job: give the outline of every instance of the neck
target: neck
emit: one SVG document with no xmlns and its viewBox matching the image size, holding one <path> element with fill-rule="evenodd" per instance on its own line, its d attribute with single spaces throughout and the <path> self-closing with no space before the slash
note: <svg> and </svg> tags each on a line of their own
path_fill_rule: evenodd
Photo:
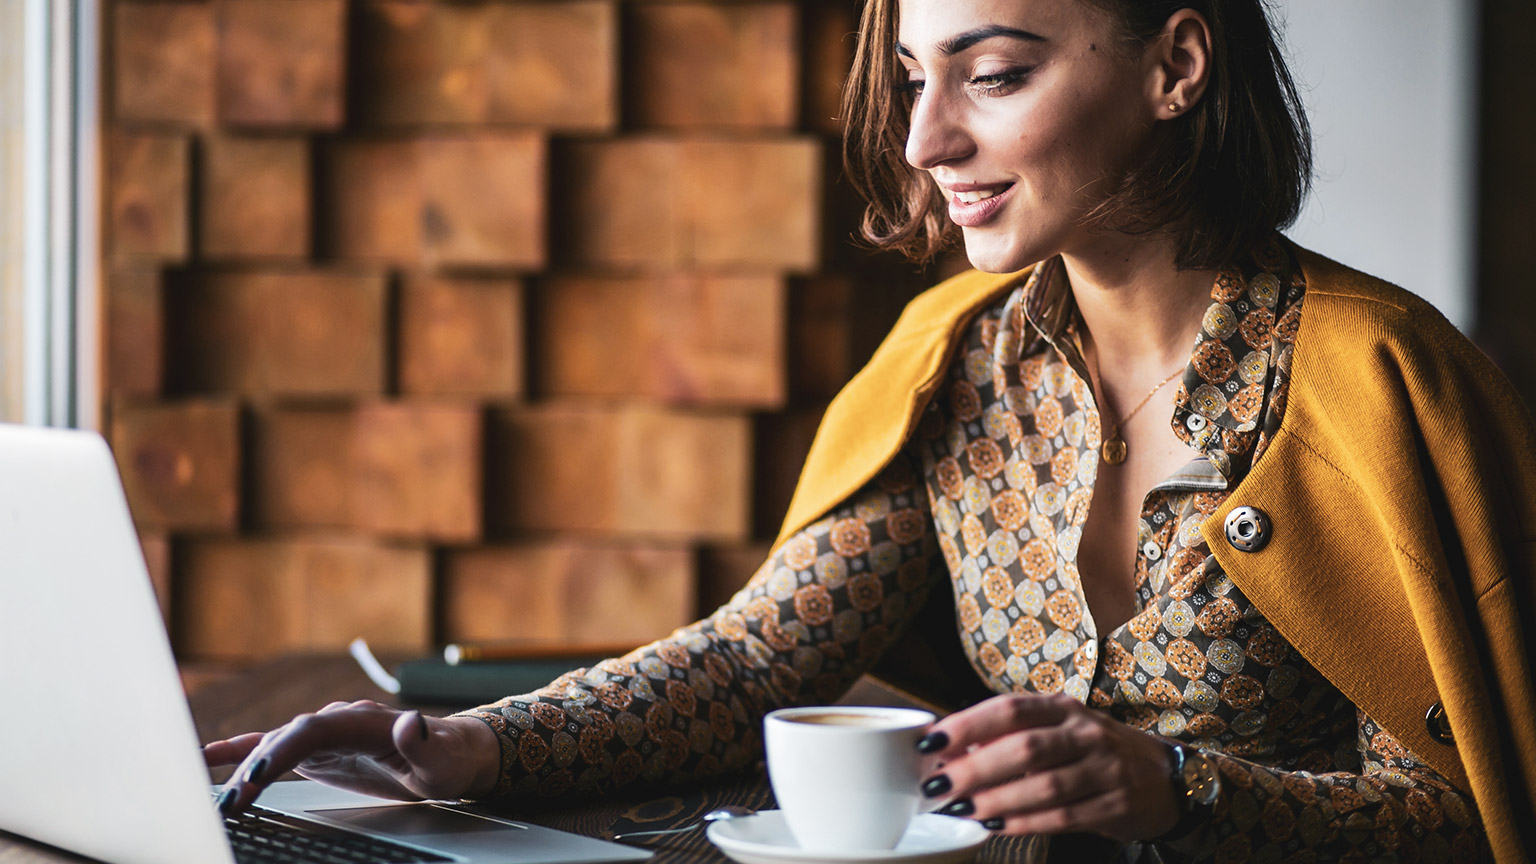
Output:
<svg viewBox="0 0 1536 864">
<path fill-rule="evenodd" d="M 1082 254 L 1063 254 L 1063 263 L 1084 328 L 1083 342 L 1096 356 L 1099 376 L 1130 384 L 1146 379 L 1159 380 L 1185 363 L 1207 306 L 1216 272 L 1200 270 L 1178 270 L 1174 265 L 1173 243 L 1166 238 L 1122 238 Z"/>
</svg>

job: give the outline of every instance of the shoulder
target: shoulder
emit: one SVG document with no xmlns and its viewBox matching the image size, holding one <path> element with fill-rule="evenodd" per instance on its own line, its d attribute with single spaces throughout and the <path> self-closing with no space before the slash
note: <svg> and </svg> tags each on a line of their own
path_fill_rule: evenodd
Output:
<svg viewBox="0 0 1536 864">
<path fill-rule="evenodd" d="M 1295 344 L 1298 383 L 1380 388 L 1380 374 L 1417 389 L 1449 384 L 1459 387 L 1474 384 L 1510 393 L 1509 385 L 1487 357 L 1436 308 L 1410 291 L 1299 247 L 1295 251 L 1306 282 L 1305 306 Z"/>
<path fill-rule="evenodd" d="M 998 274 L 969 270 L 948 279 L 921 293 L 908 304 L 886 341 L 891 342 L 903 341 L 909 338 L 927 338 L 950 332 L 967 321 L 978 311 L 1027 279 L 1033 271 L 1033 267 L 1015 273 Z"/>
<path fill-rule="evenodd" d="M 1469 350 L 1481 357 L 1474 345 L 1449 322 L 1439 310 L 1408 290 L 1297 246 L 1296 254 L 1306 281 L 1305 309 L 1300 336 L 1324 342 L 1335 348 L 1351 347 L 1360 351 L 1386 346 L 1406 352 L 1406 357 L 1423 352 L 1449 351 L 1460 354 Z"/>
<path fill-rule="evenodd" d="M 1307 286 L 1291 361 L 1292 374 L 1282 428 L 1359 482 L 1372 476 L 1382 489 L 1415 483 L 1423 458 L 1435 464 L 1442 481 L 1517 485 L 1523 523 L 1536 526 L 1536 429 L 1520 395 L 1492 361 L 1427 302 L 1405 290 L 1307 251 L 1297 250 Z"/>
<path fill-rule="evenodd" d="M 853 377 L 827 408 L 816 434 L 777 543 L 820 516 L 875 477 L 906 443 L 918 417 L 942 380 L 951 349 L 963 332 L 964 325 L 985 307 L 1028 277 L 1031 269 L 1012 274 L 987 274 L 971 270 L 935 286 L 913 300 L 867 364 Z"/>
</svg>

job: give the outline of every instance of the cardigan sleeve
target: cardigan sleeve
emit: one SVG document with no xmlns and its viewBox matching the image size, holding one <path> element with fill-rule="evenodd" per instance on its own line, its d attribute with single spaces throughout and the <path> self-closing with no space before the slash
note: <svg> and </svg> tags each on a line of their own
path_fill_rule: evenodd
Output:
<svg viewBox="0 0 1536 864">
<path fill-rule="evenodd" d="M 1474 802 L 1357 708 L 1360 772 L 1311 773 L 1303 770 L 1286 771 L 1225 754 L 1208 753 L 1219 768 L 1223 789 L 1208 827 L 1189 843 L 1198 849 L 1193 859 L 1214 862 L 1374 860 L 1464 862 L 1491 860 L 1491 852 Z"/>
<path fill-rule="evenodd" d="M 884 651 L 923 604 L 935 575 L 943 571 L 925 497 L 906 453 L 832 512 L 789 537 L 732 600 L 707 618 L 629 654 L 566 674 L 545 688 L 462 713 L 485 721 L 498 736 L 502 763 L 493 797 L 551 797 L 702 779 L 749 767 L 760 758 L 760 717 L 777 707 L 834 702 Z"/>
</svg>

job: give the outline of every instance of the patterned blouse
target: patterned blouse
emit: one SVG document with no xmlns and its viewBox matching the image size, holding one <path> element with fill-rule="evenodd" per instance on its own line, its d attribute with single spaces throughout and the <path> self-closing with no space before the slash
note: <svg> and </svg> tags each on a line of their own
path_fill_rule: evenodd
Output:
<svg viewBox="0 0 1536 864">
<path fill-rule="evenodd" d="M 749 766 L 760 757 L 760 716 L 779 706 L 832 702 L 878 659 L 936 586 L 947 582 L 954 594 L 958 636 L 975 672 L 992 692 L 1063 692 L 1132 726 L 1189 743 L 1214 758 L 1223 780 L 1221 797 L 1196 858 L 1222 862 L 1335 860 L 1472 861 L 1489 854 L 1473 802 L 1362 712 L 1295 651 L 1222 571 L 1198 529 L 1264 452 L 1281 419 L 1306 286 L 1286 246 L 1277 238 L 1218 279 L 1175 401 L 1172 429 L 1191 448 L 1191 461 L 1147 493 L 1141 510 L 1135 567 L 1137 615 L 1111 632 L 1099 634 L 1082 591 L 1075 559 L 1099 464 L 1100 418 L 1074 334 L 1076 313 L 1058 261 L 1045 264 L 1019 289 L 978 316 L 907 448 L 881 475 L 827 516 L 791 537 L 728 604 L 706 619 L 623 657 L 570 673 L 544 689 L 467 712 L 492 725 L 502 745 L 502 766 L 496 794 L 553 796 L 698 779 Z"/>
</svg>

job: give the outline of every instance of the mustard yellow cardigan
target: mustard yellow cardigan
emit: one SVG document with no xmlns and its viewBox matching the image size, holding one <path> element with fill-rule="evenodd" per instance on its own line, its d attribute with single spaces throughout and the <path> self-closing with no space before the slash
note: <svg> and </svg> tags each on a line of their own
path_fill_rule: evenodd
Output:
<svg viewBox="0 0 1536 864">
<path fill-rule="evenodd" d="M 1536 693 L 1530 624 L 1536 617 L 1536 432 L 1515 391 L 1485 357 L 1424 301 L 1396 287 L 1304 250 L 1297 252 L 1308 285 L 1283 423 L 1266 453 L 1202 529 L 1224 571 L 1301 654 L 1353 701 L 1444 776 L 1473 793 L 1498 862 L 1529 862 L 1536 856 Z M 1001 276 L 971 272 L 947 281 L 914 300 L 870 362 L 833 401 L 822 422 L 780 534 L 780 542 L 828 511 L 874 477 L 906 442 L 974 314 L 1019 283 L 1026 273 Z M 1238 506 L 1256 506 L 1272 518 L 1272 541 L 1256 554 L 1237 551 L 1224 538 L 1226 513 Z M 1426 726 L 1426 712 L 1443 703 L 1455 744 L 1440 743 Z"/>
</svg>

